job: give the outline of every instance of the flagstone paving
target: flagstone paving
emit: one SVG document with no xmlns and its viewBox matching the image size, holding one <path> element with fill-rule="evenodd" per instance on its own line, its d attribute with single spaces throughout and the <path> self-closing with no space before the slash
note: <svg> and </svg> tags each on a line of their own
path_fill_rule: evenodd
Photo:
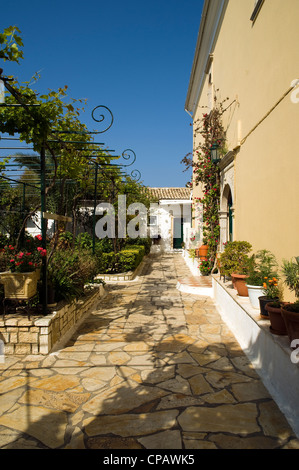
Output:
<svg viewBox="0 0 299 470">
<path fill-rule="evenodd" d="M 5 449 L 41 448 L 82 449 L 244 449 L 299 448 L 299 442 L 232 334 L 222 321 L 211 298 L 183 293 L 176 289 L 177 280 L 190 277 L 190 272 L 179 253 L 149 256 L 141 276 L 135 281 L 107 286 L 108 294 L 90 314 L 64 348 L 47 356 L 13 356 L 5 358 L 0 379 L 0 448 Z"/>
</svg>

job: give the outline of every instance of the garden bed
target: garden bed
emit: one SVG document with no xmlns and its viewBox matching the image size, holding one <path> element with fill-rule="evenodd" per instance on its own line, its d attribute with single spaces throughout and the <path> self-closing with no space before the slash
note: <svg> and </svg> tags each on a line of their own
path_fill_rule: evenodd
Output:
<svg viewBox="0 0 299 470">
<path fill-rule="evenodd" d="M 224 282 L 220 280 L 218 275 L 212 275 L 213 285 L 213 296 L 220 314 L 224 321 L 228 326 L 238 341 L 243 350 L 260 376 L 264 384 L 271 394 L 279 407 L 284 414 L 297 435 L 299 435 L 299 363 L 294 362 L 294 352 L 290 347 L 290 342 L 287 336 L 278 336 L 271 333 L 269 329 L 270 321 L 260 318 L 260 312 L 252 307 L 248 297 L 239 297 L 230 282 Z M 299 360 L 299 354 L 296 354 Z"/>
<path fill-rule="evenodd" d="M 47 354 L 60 344 L 68 340 L 75 330 L 98 300 L 106 294 L 103 285 L 94 284 L 84 297 L 69 303 L 65 301 L 59 302 L 56 308 L 49 314 L 45 316 L 33 316 L 28 318 L 26 314 L 9 314 L 0 320 L 0 340 L 4 342 L 4 355 Z"/>
<path fill-rule="evenodd" d="M 147 256 L 145 256 L 135 270 L 122 273 L 106 274 L 108 273 L 102 274 L 98 274 L 95 279 L 101 279 L 105 281 L 106 282 L 112 282 L 129 281 L 133 280 L 141 273 L 145 263 Z"/>
</svg>

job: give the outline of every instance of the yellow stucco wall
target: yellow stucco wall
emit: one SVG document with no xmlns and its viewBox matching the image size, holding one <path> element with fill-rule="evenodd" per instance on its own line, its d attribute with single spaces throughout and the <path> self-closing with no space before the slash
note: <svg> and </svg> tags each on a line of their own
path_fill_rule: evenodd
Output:
<svg viewBox="0 0 299 470">
<path fill-rule="evenodd" d="M 219 89 L 218 96 L 220 100 L 229 97 L 228 104 L 236 100 L 224 115 L 224 123 L 227 130 L 227 142 L 229 150 L 233 150 L 237 145 L 271 109 L 289 88 L 293 80 L 299 78 L 299 0 L 265 0 L 254 24 L 250 20 L 254 5 L 254 0 L 229 0 L 223 21 L 213 54 L 213 77 L 214 87 Z M 234 240 L 246 240 L 252 243 L 254 252 L 264 248 L 274 252 L 280 264 L 283 258 L 289 259 L 299 254 L 299 105 L 291 101 L 294 93 L 287 96 L 247 139 L 241 147 L 235 158 L 234 225 Z M 208 75 L 200 100 L 200 106 L 207 104 Z M 196 115 L 202 115 L 202 110 L 198 108 Z"/>
</svg>

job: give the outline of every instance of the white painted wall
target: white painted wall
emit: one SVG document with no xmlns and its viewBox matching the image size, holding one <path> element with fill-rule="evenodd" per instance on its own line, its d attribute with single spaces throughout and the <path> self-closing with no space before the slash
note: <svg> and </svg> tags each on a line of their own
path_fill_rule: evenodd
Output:
<svg viewBox="0 0 299 470">
<path fill-rule="evenodd" d="M 28 220 L 26 227 L 26 232 L 30 235 L 34 237 L 35 236 L 41 234 L 41 214 L 39 210 L 31 219 L 33 220 Z M 48 220 L 47 231 L 47 236 L 52 237 L 54 233 L 54 220 Z"/>
<path fill-rule="evenodd" d="M 183 226 L 184 241 L 185 245 L 188 244 L 191 227 L 191 200 L 160 200 L 157 205 L 151 209 L 151 216 L 156 217 L 157 224 L 150 226 L 150 237 L 155 234 L 160 235 L 161 239 L 160 242 L 161 250 L 168 252 L 173 250 L 173 232 L 174 228 L 173 223 L 173 219 L 182 217 L 184 219 Z"/>
</svg>

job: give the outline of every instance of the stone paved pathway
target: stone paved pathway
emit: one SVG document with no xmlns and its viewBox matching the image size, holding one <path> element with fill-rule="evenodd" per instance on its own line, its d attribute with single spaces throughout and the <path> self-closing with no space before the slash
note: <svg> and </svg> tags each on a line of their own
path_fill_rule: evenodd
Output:
<svg viewBox="0 0 299 470">
<path fill-rule="evenodd" d="M 90 315 L 65 347 L 56 353 L 45 356 L 9 357 L 1 366 L 0 391 L 0 447 L 6 449 L 41 448 L 86 449 L 244 449 L 299 448 L 298 441 L 229 330 L 223 323 L 210 298 L 181 293 L 176 289 L 177 279 L 191 276 L 180 254 L 156 256 L 149 258 L 139 279 L 126 284 L 109 286 L 108 295 Z"/>
</svg>

